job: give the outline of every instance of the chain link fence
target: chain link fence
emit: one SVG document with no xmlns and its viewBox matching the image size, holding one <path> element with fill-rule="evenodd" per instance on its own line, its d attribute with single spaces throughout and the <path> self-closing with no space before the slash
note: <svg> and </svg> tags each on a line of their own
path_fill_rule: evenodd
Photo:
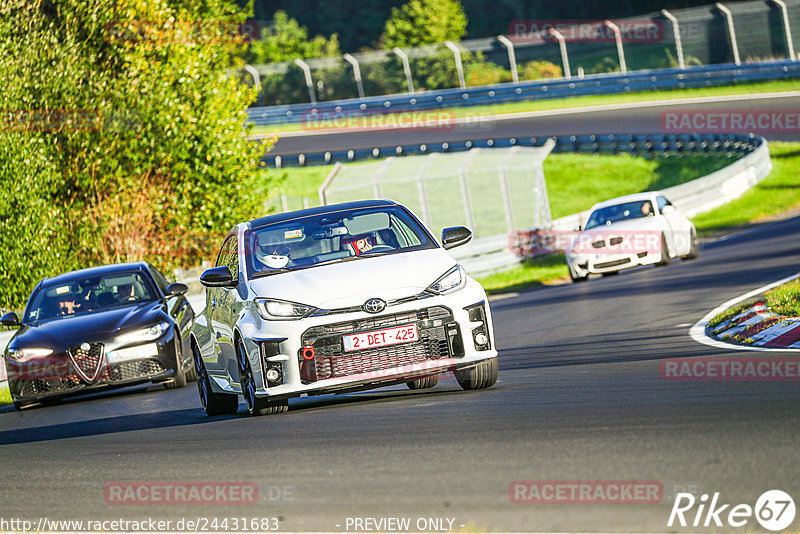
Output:
<svg viewBox="0 0 800 534">
<path fill-rule="evenodd" d="M 358 52 L 345 57 L 306 58 L 310 79 L 306 79 L 302 67 L 295 61 L 253 66 L 262 87 L 259 104 L 269 106 L 308 102 L 311 94 L 318 102 L 429 90 L 451 89 L 461 86 L 454 51 L 443 43 L 397 51 L 385 50 Z M 466 87 L 512 81 L 512 72 L 516 71 L 519 82 L 570 75 L 594 74 L 620 71 L 621 63 L 613 33 L 605 21 L 595 20 L 576 21 L 534 20 L 510 20 L 507 35 L 458 42 Z M 674 10 L 670 14 L 676 20 L 686 66 L 732 63 L 739 57 L 743 63 L 774 59 L 793 59 L 791 36 L 800 36 L 800 0 L 784 0 L 785 10 L 775 0 L 753 0 Z M 673 22 L 663 13 L 657 12 L 613 21 L 620 29 L 625 62 L 629 71 L 679 67 Z M 569 67 L 564 62 L 558 40 L 548 31 L 551 27 L 563 33 Z M 732 38 L 725 10 L 730 10 L 735 38 Z M 514 53 L 509 53 L 509 41 Z"/>
</svg>

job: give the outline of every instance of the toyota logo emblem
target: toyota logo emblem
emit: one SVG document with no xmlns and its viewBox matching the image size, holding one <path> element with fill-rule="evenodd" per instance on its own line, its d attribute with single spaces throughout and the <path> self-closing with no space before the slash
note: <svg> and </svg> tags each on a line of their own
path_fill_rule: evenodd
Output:
<svg viewBox="0 0 800 534">
<path fill-rule="evenodd" d="M 377 298 L 373 298 L 366 301 L 362 307 L 364 311 L 372 314 L 379 313 L 386 308 L 386 302 L 381 299 Z"/>
</svg>

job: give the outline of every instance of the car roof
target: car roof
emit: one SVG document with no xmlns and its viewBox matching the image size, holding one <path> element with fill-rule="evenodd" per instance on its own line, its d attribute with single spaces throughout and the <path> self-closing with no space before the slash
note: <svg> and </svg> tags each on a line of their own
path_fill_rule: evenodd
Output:
<svg viewBox="0 0 800 534">
<path fill-rule="evenodd" d="M 248 223 L 251 228 L 257 228 L 272 224 L 289 221 L 304 217 L 349 210 L 353 209 L 394 206 L 399 205 L 395 202 L 390 200 L 364 200 L 323 206 L 272 215 L 252 220 Z"/>
<path fill-rule="evenodd" d="M 620 204 L 626 202 L 642 201 L 647 200 L 652 200 L 654 196 L 662 194 L 660 191 L 647 191 L 649 192 L 644 192 L 627 195 L 603 201 L 596 204 L 590 209 L 590 211 L 609 206 Z"/>
<path fill-rule="evenodd" d="M 73 280 L 77 277 L 85 276 L 89 277 L 93 276 L 120 273 L 140 271 L 147 270 L 149 263 L 141 261 L 139 262 L 132 262 L 99 266 L 63 273 L 51 278 L 45 278 L 41 283 L 41 287 L 49 287 Z"/>
</svg>

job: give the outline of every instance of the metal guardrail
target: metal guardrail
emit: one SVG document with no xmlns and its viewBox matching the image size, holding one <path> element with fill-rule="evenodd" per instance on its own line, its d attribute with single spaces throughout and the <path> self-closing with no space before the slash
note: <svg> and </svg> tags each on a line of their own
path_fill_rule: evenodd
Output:
<svg viewBox="0 0 800 534">
<path fill-rule="evenodd" d="M 262 126 L 318 121 L 322 118 L 340 115 L 377 114 L 400 111 L 406 112 L 436 110 L 446 108 L 498 104 L 498 103 L 561 98 L 576 96 L 614 94 L 622 93 L 731 85 L 752 82 L 795 78 L 800 77 L 800 61 L 781 60 L 746 64 L 723 64 L 699 66 L 682 69 L 676 68 L 621 73 L 589 75 L 581 79 L 554 79 L 445 90 L 341 100 L 311 104 L 307 103 L 278 106 L 249 108 L 248 113 L 250 123 Z"/>
</svg>

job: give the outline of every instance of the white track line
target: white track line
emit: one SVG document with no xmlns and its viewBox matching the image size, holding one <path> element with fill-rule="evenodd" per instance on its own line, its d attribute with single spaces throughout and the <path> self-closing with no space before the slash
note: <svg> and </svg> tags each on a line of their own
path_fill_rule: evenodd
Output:
<svg viewBox="0 0 800 534">
<path fill-rule="evenodd" d="M 699 104 L 714 102 L 727 102 L 768 99 L 800 97 L 800 91 L 711 96 L 707 97 L 678 98 L 649 101 L 623 103 L 523 112 L 489 115 L 479 114 L 455 118 L 452 123 L 457 124 L 476 123 L 476 119 L 499 121 L 599 112 L 665 106 L 673 106 Z M 355 133 L 367 131 L 392 131 L 392 128 L 367 128 L 351 128 L 308 130 L 284 132 L 271 132 L 252 135 L 250 139 L 261 139 L 277 135 L 281 137 L 299 137 L 348 133 Z M 397 128 L 403 130 L 422 129 L 428 127 L 441 125 L 438 120 L 423 122 L 420 126 Z M 453 108 L 438 108 L 430 111 L 445 111 Z M 405 114 L 413 111 L 404 110 Z M 427 111 L 417 111 L 422 114 Z"/>
<path fill-rule="evenodd" d="M 694 340 L 700 343 L 717 348 L 728 350 L 763 351 L 777 351 L 800 352 L 800 349 L 786 349 L 741 345 L 721 342 L 706 335 L 705 330 L 710 320 L 718 314 L 727 309 L 742 301 L 800 277 L 800 271 L 798 273 L 755 289 L 743 295 L 734 298 L 722 304 L 707 314 L 699 321 L 691 327 L 689 334 Z"/>
</svg>

